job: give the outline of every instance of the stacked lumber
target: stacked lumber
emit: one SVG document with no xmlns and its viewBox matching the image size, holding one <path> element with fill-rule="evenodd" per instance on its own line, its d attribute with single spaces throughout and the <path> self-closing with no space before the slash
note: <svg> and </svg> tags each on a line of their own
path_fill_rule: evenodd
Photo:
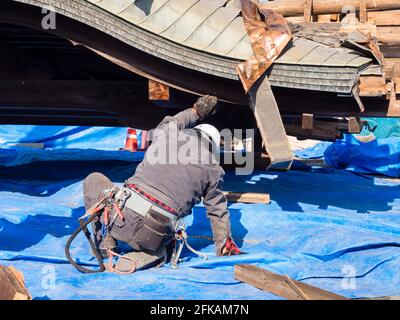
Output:
<svg viewBox="0 0 400 320">
<path fill-rule="evenodd" d="M 371 31 L 372 35 L 376 36 L 382 45 L 391 46 L 400 46 L 400 1 L 396 0 L 276 0 L 265 3 L 265 6 L 276 10 L 293 23 L 307 22 L 328 23 L 326 22 L 346 23 L 347 18 L 353 25 L 355 18 L 357 28 Z M 400 53 L 395 57 L 399 57 Z"/>
</svg>

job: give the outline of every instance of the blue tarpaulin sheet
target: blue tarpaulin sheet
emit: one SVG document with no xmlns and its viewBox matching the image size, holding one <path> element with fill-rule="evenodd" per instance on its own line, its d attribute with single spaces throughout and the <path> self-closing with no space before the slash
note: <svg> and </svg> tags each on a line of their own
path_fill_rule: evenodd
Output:
<svg viewBox="0 0 400 320">
<path fill-rule="evenodd" d="M 68 264 L 64 254 L 64 247 L 68 237 L 78 225 L 77 219 L 83 214 L 82 179 L 93 170 L 104 173 L 116 183 L 121 183 L 134 172 L 136 164 L 142 155 L 114 150 L 118 149 L 125 139 L 125 130 L 121 131 L 121 141 L 107 147 L 108 151 L 77 148 L 93 148 L 92 138 L 102 139 L 105 128 L 96 128 L 87 134 L 88 142 L 85 146 L 83 136 L 79 146 L 66 144 L 55 150 L 37 150 L 7 147 L 0 150 L 0 264 L 15 266 L 24 273 L 26 285 L 35 299 L 278 299 L 273 295 L 233 279 L 233 265 L 240 263 L 249 263 L 348 297 L 368 297 L 400 294 L 400 201 L 399 184 L 394 181 L 362 176 L 342 170 L 317 168 L 285 172 L 256 172 L 248 176 L 236 176 L 233 171 L 226 174 L 225 189 L 234 191 L 265 192 L 271 194 L 272 204 L 247 204 L 233 203 L 229 205 L 234 239 L 247 255 L 227 257 L 215 257 L 211 231 L 204 207 L 200 204 L 193 209 L 193 215 L 186 218 L 191 245 L 210 256 L 206 262 L 185 250 L 183 254 L 184 260 L 176 271 L 168 264 L 161 268 L 142 271 L 126 276 L 107 273 L 89 275 L 81 274 Z M 84 236 L 77 239 L 72 252 L 82 263 L 96 264 Z M 46 127 L 40 127 L 41 136 L 45 137 Z M 48 138 L 55 135 L 52 130 Z"/>
<path fill-rule="evenodd" d="M 372 136 L 374 140 L 367 142 L 362 142 L 353 135 L 345 134 L 343 139 L 337 139 L 334 143 L 328 142 L 322 142 L 304 150 L 296 150 L 295 155 L 300 158 L 305 159 L 311 159 L 324 158 L 326 163 L 333 168 L 344 169 L 358 173 L 375 174 L 380 174 L 392 177 L 400 177 L 400 119 L 385 118 L 381 119 L 377 118 L 366 118 L 372 127 L 376 126 L 375 132 L 371 133 L 365 127 L 359 136 Z"/>
</svg>

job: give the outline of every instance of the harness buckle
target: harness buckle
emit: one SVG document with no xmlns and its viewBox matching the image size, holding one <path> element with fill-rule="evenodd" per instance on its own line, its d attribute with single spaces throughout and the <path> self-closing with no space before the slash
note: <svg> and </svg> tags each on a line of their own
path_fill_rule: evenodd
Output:
<svg viewBox="0 0 400 320">
<path fill-rule="evenodd" d="M 171 258 L 171 266 L 174 270 L 178 268 L 178 264 L 181 260 L 180 257 L 184 246 L 185 246 L 192 252 L 204 260 L 208 260 L 208 255 L 204 253 L 198 251 L 193 248 L 188 242 L 188 235 L 186 231 L 186 227 L 182 219 L 179 219 L 176 225 L 174 232 L 176 244 Z"/>
</svg>

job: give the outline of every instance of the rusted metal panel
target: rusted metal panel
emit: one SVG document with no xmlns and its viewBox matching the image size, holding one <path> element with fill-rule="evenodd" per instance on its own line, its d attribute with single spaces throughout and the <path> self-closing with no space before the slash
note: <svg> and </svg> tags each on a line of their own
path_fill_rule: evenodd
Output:
<svg viewBox="0 0 400 320">
<path fill-rule="evenodd" d="M 151 80 L 148 80 L 149 90 L 149 100 L 169 100 L 170 97 L 169 88 L 167 85 Z"/>
<path fill-rule="evenodd" d="M 242 0 L 242 13 L 243 21 L 252 45 L 254 56 L 246 61 L 238 65 L 237 70 L 239 77 L 246 92 L 250 89 L 253 84 L 259 79 L 272 64 L 287 45 L 292 38 L 290 30 L 286 21 L 282 16 L 275 11 L 264 7 L 260 3 L 255 3 L 249 0 Z M 264 19 L 261 18 L 261 13 Z"/>
</svg>

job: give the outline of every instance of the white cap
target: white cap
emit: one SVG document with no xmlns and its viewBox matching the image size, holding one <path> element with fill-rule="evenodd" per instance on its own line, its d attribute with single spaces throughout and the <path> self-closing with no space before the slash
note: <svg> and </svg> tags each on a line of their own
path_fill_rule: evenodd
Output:
<svg viewBox="0 0 400 320">
<path fill-rule="evenodd" d="M 194 130 L 196 130 L 202 133 L 202 135 L 212 142 L 213 146 L 213 151 L 217 152 L 218 154 L 220 152 L 220 148 L 221 136 L 217 128 L 209 124 L 201 124 L 194 127 Z"/>
</svg>

